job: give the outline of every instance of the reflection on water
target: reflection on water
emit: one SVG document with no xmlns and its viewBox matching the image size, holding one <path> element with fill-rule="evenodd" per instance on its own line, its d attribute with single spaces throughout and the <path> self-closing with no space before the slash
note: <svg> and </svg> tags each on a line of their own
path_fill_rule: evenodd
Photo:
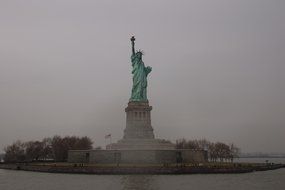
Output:
<svg viewBox="0 0 285 190">
<path fill-rule="evenodd" d="M 152 190 L 159 189 L 157 185 L 154 177 L 152 176 L 154 175 L 126 175 L 122 177 L 121 182 L 122 186 L 124 190 Z"/>
<path fill-rule="evenodd" d="M 270 171 L 248 173 L 244 174 L 222 174 L 172 175 L 89 175 L 67 174 L 39 173 L 33 172 L 2 170 L 0 168 L 0 190 L 190 190 L 241 190 L 282 190 L 285 186 L 285 169 L 274 170 Z"/>
</svg>

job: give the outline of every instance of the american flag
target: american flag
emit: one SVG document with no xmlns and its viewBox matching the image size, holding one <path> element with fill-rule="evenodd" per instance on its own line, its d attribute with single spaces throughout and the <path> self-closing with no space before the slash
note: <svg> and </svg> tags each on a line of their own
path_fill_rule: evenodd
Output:
<svg viewBox="0 0 285 190">
<path fill-rule="evenodd" d="M 110 138 L 111 138 L 111 134 L 107 134 L 106 136 L 105 134 L 105 139 Z"/>
</svg>

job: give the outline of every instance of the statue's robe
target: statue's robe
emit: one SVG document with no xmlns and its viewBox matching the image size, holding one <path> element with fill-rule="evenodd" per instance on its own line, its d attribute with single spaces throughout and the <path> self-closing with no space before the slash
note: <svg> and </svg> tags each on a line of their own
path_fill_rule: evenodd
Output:
<svg viewBox="0 0 285 190">
<path fill-rule="evenodd" d="M 130 101 L 147 101 L 147 75 L 151 72 L 151 68 L 149 67 L 145 67 L 144 63 L 143 62 L 136 53 L 131 56 L 132 65 L 133 69 L 132 68 L 133 80 L 132 92 L 131 96 Z"/>
</svg>

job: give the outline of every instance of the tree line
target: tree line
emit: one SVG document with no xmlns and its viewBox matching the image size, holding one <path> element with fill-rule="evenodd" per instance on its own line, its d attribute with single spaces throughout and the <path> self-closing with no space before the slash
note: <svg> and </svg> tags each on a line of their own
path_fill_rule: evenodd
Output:
<svg viewBox="0 0 285 190">
<path fill-rule="evenodd" d="M 205 139 L 197 140 L 187 140 L 183 138 L 184 139 L 180 139 L 176 140 L 176 149 L 187 149 L 206 150 L 208 153 L 208 157 L 209 161 L 215 162 L 220 161 L 220 162 L 229 161 L 233 162 L 233 158 L 234 158 L 238 157 L 240 153 L 240 149 L 235 145 L 232 143 L 228 145 L 224 143 L 220 142 L 211 142 Z"/>
<path fill-rule="evenodd" d="M 63 137 L 57 135 L 52 137 L 42 139 L 41 141 L 30 141 L 24 142 L 19 140 L 4 148 L 5 155 L 4 156 L 4 162 L 21 162 L 44 161 L 51 161 L 62 162 L 67 161 L 68 155 L 68 150 L 88 150 L 93 148 L 93 144 L 92 140 L 88 137 L 67 136 Z M 197 140 L 186 140 L 185 138 L 176 140 L 176 149 L 187 149 L 206 150 L 208 154 L 209 161 L 216 162 L 233 161 L 233 158 L 238 157 L 240 149 L 232 143 L 233 144 L 227 144 L 220 142 L 211 142 L 205 139 Z"/>
<path fill-rule="evenodd" d="M 21 162 L 44 161 L 55 161 L 60 162 L 67 161 L 68 154 L 68 150 L 85 150 L 92 149 L 93 142 L 90 138 L 86 136 L 82 137 L 72 136 L 67 136 L 63 137 L 56 135 L 56 136 L 45 138 L 40 141 L 32 141 L 24 142 L 19 140 L 4 148 L 5 155 L 4 156 L 4 162 Z"/>
</svg>

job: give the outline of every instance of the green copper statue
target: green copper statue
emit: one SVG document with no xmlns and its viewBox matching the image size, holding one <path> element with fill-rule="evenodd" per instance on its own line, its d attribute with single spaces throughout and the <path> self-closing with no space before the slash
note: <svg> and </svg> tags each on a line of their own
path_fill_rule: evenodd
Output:
<svg viewBox="0 0 285 190">
<path fill-rule="evenodd" d="M 130 101 L 136 101 L 147 102 L 147 77 L 150 72 L 151 72 L 152 68 L 148 66 L 149 67 L 145 67 L 143 60 L 142 62 L 142 57 L 143 53 L 140 51 L 135 52 L 135 39 L 133 35 L 131 39 L 132 45 L 132 54 L 131 59 L 133 70 L 132 68 L 133 80 L 132 92 L 131 96 Z"/>
</svg>

